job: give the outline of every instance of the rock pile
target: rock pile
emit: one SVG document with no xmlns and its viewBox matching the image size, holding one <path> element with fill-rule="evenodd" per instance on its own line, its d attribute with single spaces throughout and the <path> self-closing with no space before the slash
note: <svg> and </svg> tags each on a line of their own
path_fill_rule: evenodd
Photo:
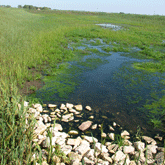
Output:
<svg viewBox="0 0 165 165">
<path fill-rule="evenodd" d="M 27 121 L 28 126 L 28 117 L 33 115 L 36 120 L 34 131 L 33 147 L 37 144 L 41 147 L 42 161 L 42 165 L 48 165 L 48 158 L 50 153 L 48 151 L 52 147 L 51 152 L 55 153 L 52 157 L 52 164 L 57 164 L 62 165 L 66 164 L 79 165 L 83 164 L 90 165 L 107 165 L 111 164 L 122 165 L 151 164 L 164 165 L 164 148 L 157 146 L 157 142 L 153 138 L 145 136 L 142 137 L 141 141 L 132 142 L 128 140 L 130 138 L 130 134 L 125 130 L 121 132 L 121 137 L 122 141 L 118 143 L 114 142 L 115 138 L 115 134 L 113 133 L 116 123 L 113 124 L 114 127 L 110 126 L 110 133 L 101 135 L 104 137 L 109 136 L 109 143 L 108 141 L 103 144 L 99 142 L 97 138 L 89 136 L 83 135 L 82 137 L 78 136 L 76 138 L 72 138 L 69 134 L 78 134 L 78 132 L 73 130 L 69 131 L 69 133 L 61 132 L 63 129 L 61 125 L 57 123 L 51 125 L 51 122 L 57 118 L 59 118 L 64 122 L 68 122 L 74 120 L 74 115 L 82 115 L 80 113 L 83 109 L 82 105 L 75 105 L 67 103 L 66 105 L 62 104 L 58 110 L 57 105 L 52 104 L 48 104 L 48 107 L 53 109 L 50 115 L 42 114 L 43 111 L 47 112 L 42 107 L 40 104 L 34 104 L 33 107 L 29 107 L 27 102 L 25 102 L 25 106 L 28 108 Z M 79 127 L 80 130 L 83 131 L 91 127 L 92 123 L 91 121 L 87 121 L 82 123 Z M 33 162 L 39 158 L 38 154 L 34 152 L 32 159 Z M 95 123 L 92 127 L 92 129 L 96 129 L 97 125 Z M 89 111 L 93 110 L 88 106 L 85 108 Z M 64 156 L 60 156 L 59 151 Z"/>
</svg>

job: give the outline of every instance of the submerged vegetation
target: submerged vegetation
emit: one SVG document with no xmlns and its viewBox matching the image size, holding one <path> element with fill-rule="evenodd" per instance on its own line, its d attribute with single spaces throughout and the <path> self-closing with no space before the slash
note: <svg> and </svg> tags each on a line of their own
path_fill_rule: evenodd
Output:
<svg viewBox="0 0 165 165">
<path fill-rule="evenodd" d="M 63 72 L 65 76 L 60 78 L 60 81 L 56 82 L 55 86 L 56 90 L 63 90 L 61 97 L 74 90 L 75 84 L 70 80 L 76 77 L 66 77 L 69 75 L 66 71 L 69 66 L 67 62 L 85 55 L 91 52 L 97 53 L 97 51 L 93 49 L 87 49 L 81 50 L 72 48 L 73 50 L 68 48 L 68 43 L 75 43 L 81 45 L 81 42 L 85 37 L 87 41 L 93 39 L 97 39 L 92 45 L 100 45 L 101 43 L 98 37 L 108 44 L 116 42 L 116 46 L 103 48 L 105 52 L 114 51 L 130 52 L 129 47 L 137 47 L 141 49 L 135 56 L 138 57 L 153 59 L 153 61 L 142 63 L 137 63 L 133 64 L 135 68 L 155 72 L 165 72 L 165 53 L 164 49 L 165 45 L 165 16 L 155 16 L 128 14 L 106 13 L 69 11 L 51 10 L 33 10 L 9 8 L 0 8 L 0 36 L 1 34 L 0 43 L 1 47 L 0 58 L 0 76 L 0 144 L 1 148 L 0 153 L 1 164 L 26 164 L 30 159 L 32 155 L 32 148 L 31 143 L 32 135 L 31 130 L 25 130 L 26 123 L 25 118 L 26 111 L 22 108 L 18 110 L 17 104 L 25 99 L 20 94 L 26 83 L 32 81 L 41 79 L 43 75 L 44 77 L 43 81 L 47 81 L 52 84 L 49 78 L 50 75 L 55 77 Z M 155 127 L 161 128 L 164 132 L 165 116 L 165 105 L 164 107 L 165 98 L 163 94 L 163 97 L 154 99 L 144 106 L 148 109 L 148 116 Z M 123 27 L 121 30 L 115 31 L 95 25 L 100 23 L 112 23 Z M 99 59 L 89 59 L 86 63 L 79 62 L 82 65 L 93 67 L 93 61 L 96 65 L 104 62 Z M 74 66 L 74 68 L 70 68 L 70 71 L 78 72 L 76 70 L 81 68 Z M 65 85 L 61 89 L 60 82 L 65 80 Z M 29 88 L 34 91 L 36 90 L 36 86 L 32 85 Z M 32 122 L 31 128 L 35 127 L 33 122 Z M 67 84 L 71 84 L 72 85 L 68 88 Z"/>
</svg>

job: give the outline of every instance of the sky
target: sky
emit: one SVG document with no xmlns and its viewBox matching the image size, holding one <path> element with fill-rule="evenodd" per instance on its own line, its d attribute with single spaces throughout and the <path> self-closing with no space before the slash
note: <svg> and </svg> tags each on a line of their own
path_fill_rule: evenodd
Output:
<svg viewBox="0 0 165 165">
<path fill-rule="evenodd" d="M 157 15 L 165 15 L 165 0 L 0 0 L 0 5 L 11 5 L 12 7 L 16 7 L 19 5 L 31 5 L 41 7 L 50 7 L 51 9 L 68 10 L 90 11 L 99 12 L 119 13 L 121 12 L 134 14 L 138 14 Z"/>
</svg>

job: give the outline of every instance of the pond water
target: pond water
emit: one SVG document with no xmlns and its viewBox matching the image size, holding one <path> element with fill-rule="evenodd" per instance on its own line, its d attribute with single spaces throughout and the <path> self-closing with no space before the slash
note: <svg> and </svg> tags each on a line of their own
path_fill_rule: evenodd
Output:
<svg viewBox="0 0 165 165">
<path fill-rule="evenodd" d="M 58 75 L 46 79 L 45 86 L 36 92 L 35 97 L 40 98 L 45 103 L 52 103 L 59 104 L 64 103 L 82 104 L 85 108 L 86 104 L 92 107 L 92 112 L 83 110 L 83 118 L 74 118 L 79 120 L 78 124 L 74 122 L 62 123 L 64 129 L 67 133 L 70 129 L 78 130 L 78 126 L 84 121 L 88 120 L 89 116 L 94 115 L 93 124 L 103 124 L 103 129 L 107 134 L 109 131 L 108 125 L 112 125 L 114 121 L 132 133 L 136 133 L 138 125 L 140 127 L 144 134 L 152 137 L 158 133 L 162 136 L 162 132 L 153 128 L 153 126 L 149 125 L 146 111 L 143 107 L 147 100 L 151 101 L 153 96 L 161 97 L 164 86 L 161 82 L 164 78 L 165 74 L 155 73 L 149 73 L 145 71 L 141 71 L 137 70 L 132 67 L 133 62 L 144 62 L 148 60 L 138 59 L 126 56 L 124 56 L 125 52 L 119 52 L 105 51 L 105 48 L 114 46 L 106 44 L 101 41 L 100 45 L 95 45 L 93 40 L 89 41 L 84 41 L 80 47 L 73 44 L 69 46 L 71 48 L 76 47 L 77 51 L 82 50 L 87 50 L 91 52 L 82 56 L 81 60 L 69 62 L 67 66 L 66 72 L 59 73 L 60 79 L 58 79 Z M 89 129 L 86 133 L 90 135 L 91 131 L 95 137 L 100 136 L 100 131 L 99 129 L 95 131 Z M 135 53 L 140 49 L 131 47 L 130 52 Z M 71 85 L 71 90 L 67 87 Z M 58 91 L 60 87 L 61 91 Z"/>
<path fill-rule="evenodd" d="M 109 24 L 95 24 L 105 28 L 112 28 L 114 31 L 121 30 L 122 27 L 117 25 Z"/>
</svg>

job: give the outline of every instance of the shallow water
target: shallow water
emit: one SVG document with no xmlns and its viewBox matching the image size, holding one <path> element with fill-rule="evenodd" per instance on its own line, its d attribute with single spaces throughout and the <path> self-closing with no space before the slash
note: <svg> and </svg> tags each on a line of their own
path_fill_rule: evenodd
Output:
<svg viewBox="0 0 165 165">
<path fill-rule="evenodd" d="M 114 31 L 121 30 L 122 27 L 117 25 L 109 24 L 95 24 L 105 28 L 112 28 Z"/>
<path fill-rule="evenodd" d="M 48 86 L 43 88 L 36 92 L 36 97 L 41 98 L 44 103 L 53 103 L 57 104 L 64 103 L 82 104 L 84 107 L 88 105 L 92 107 L 92 112 L 90 112 L 83 110 L 83 118 L 74 118 L 81 120 L 77 123 L 72 122 L 66 123 L 61 123 L 64 127 L 64 131 L 68 132 L 70 129 L 78 130 L 78 126 L 84 121 L 88 120 L 89 116 L 94 115 L 93 124 L 103 124 L 103 128 L 104 132 L 109 133 L 108 125 L 112 125 L 114 121 L 132 133 L 136 133 L 137 129 L 137 126 L 140 126 L 144 134 L 152 137 L 158 133 L 162 134 L 161 131 L 155 130 L 152 126 L 148 124 L 148 120 L 146 117 L 145 109 L 142 110 L 143 106 L 146 102 L 147 99 L 152 100 L 152 95 L 153 93 L 159 97 L 161 96 L 161 93 L 165 86 L 160 84 L 160 82 L 163 78 L 164 74 L 157 73 L 155 74 L 137 70 L 132 67 L 132 62 L 144 62 L 148 60 L 137 59 L 123 56 L 124 52 L 106 52 L 102 50 L 102 46 L 107 46 L 106 44 L 102 45 L 96 46 L 91 45 L 90 42 L 84 42 L 82 46 L 76 47 L 79 49 L 91 48 L 95 48 L 99 50 L 99 53 L 95 53 L 91 52 L 89 55 L 85 55 L 80 62 L 74 61 L 69 63 L 70 67 L 75 66 L 81 68 L 81 72 L 78 74 L 79 71 L 71 72 L 70 74 L 72 78 L 65 78 L 75 82 L 78 80 L 80 81 L 74 86 L 74 90 L 69 94 L 68 93 L 68 98 L 59 97 L 59 93 L 53 92 L 44 92 L 49 88 L 53 90 L 53 87 Z M 88 130 L 86 133 L 90 135 L 91 131 L 94 136 L 100 136 L 100 131 L 98 128 L 97 131 Z M 103 62 L 97 64 L 87 60 L 92 59 L 92 60 L 100 58 Z M 132 51 L 138 51 L 138 49 L 133 48 Z M 56 83 L 51 79 L 51 84 Z M 96 65 L 94 67 L 90 68 L 90 65 Z M 102 53 L 104 54 L 104 56 L 98 55 Z M 80 135 L 83 133 L 79 131 Z M 89 65 L 85 65 L 90 62 Z M 41 97 L 41 93 L 43 94 Z M 79 75 L 75 76 L 77 74 Z"/>
</svg>

